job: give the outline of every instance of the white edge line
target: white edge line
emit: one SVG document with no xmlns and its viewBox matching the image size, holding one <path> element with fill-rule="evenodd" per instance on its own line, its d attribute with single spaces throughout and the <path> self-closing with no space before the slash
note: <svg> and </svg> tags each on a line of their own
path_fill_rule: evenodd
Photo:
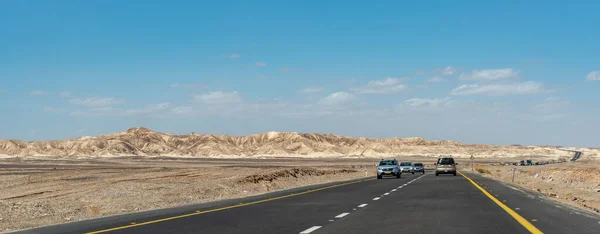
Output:
<svg viewBox="0 0 600 234">
<path fill-rule="evenodd" d="M 377 198 L 373 198 L 373 200 L 379 200 L 381 198 L 379 197 L 375 197 Z"/>
<path fill-rule="evenodd" d="M 389 195 L 391 193 L 384 193 L 385 196 Z"/>
<path fill-rule="evenodd" d="M 320 226 L 314 226 L 312 227 L 307 229 L 299 233 L 302 234 L 307 234 L 312 232 L 322 227 Z"/>
<path fill-rule="evenodd" d="M 366 207 L 368 204 L 362 204 L 357 207 L 361 208 Z"/>
<path fill-rule="evenodd" d="M 350 214 L 348 213 L 342 213 L 334 217 L 337 218 L 341 218 L 346 216 Z"/>
</svg>

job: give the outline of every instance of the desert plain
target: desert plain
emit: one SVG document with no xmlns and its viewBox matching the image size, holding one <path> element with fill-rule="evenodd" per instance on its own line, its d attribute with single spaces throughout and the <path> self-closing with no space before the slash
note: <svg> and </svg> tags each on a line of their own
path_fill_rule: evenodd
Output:
<svg viewBox="0 0 600 234">
<path fill-rule="evenodd" d="M 494 178 L 522 189 L 534 191 L 543 196 L 592 212 L 600 212 L 600 150 L 589 148 L 569 148 L 554 146 L 507 146 L 463 144 L 455 141 L 427 140 L 420 138 L 356 138 L 314 133 L 307 134 L 270 132 L 248 136 L 204 135 L 195 133 L 183 135 L 155 132 L 145 128 L 134 128 L 119 133 L 55 141 L 27 142 L 0 139 L 0 232 L 5 232 L 134 212 L 187 205 L 232 198 L 237 198 L 297 187 L 374 176 L 376 162 L 382 158 L 395 158 L 401 161 L 422 162 L 431 169 L 438 155 L 451 155 L 456 158 L 463 171 Z M 554 163 L 543 165 L 518 167 L 515 183 L 511 179 L 511 166 L 506 166 L 504 162 L 517 162 L 525 159 Z M 576 150 L 583 153 L 582 158 L 574 162 L 569 161 Z M 471 171 L 470 163 L 474 164 L 475 171 Z"/>
</svg>

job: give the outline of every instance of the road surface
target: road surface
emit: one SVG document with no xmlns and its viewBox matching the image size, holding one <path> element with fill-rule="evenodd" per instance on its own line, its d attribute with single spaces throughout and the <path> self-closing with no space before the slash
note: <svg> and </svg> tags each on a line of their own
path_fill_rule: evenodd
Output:
<svg viewBox="0 0 600 234">
<path fill-rule="evenodd" d="M 404 174 L 401 179 L 392 178 L 380 180 L 369 178 L 347 182 L 295 189 L 248 198 L 118 216 L 28 230 L 18 233 L 129 233 L 133 234 L 170 233 L 218 233 L 222 234 L 239 233 L 388 233 L 396 232 L 415 233 L 565 233 L 597 233 L 600 228 L 600 217 L 594 214 L 564 206 L 539 197 L 533 193 L 521 190 L 474 174 L 444 175 L 437 176 L 428 174 Z"/>
</svg>

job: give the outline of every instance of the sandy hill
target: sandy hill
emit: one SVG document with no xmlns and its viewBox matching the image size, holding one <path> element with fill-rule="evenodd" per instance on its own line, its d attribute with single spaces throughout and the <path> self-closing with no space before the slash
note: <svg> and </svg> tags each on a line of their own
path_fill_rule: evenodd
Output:
<svg viewBox="0 0 600 234">
<path fill-rule="evenodd" d="M 468 157 L 472 155 L 479 157 L 506 157 L 529 156 L 564 157 L 572 154 L 556 147 L 544 146 L 506 146 L 484 145 L 469 145 L 454 141 L 428 140 L 420 138 L 357 138 L 326 134 L 285 132 L 270 132 L 245 136 L 238 136 L 203 134 L 195 134 L 178 135 L 156 132 L 146 128 L 138 127 L 123 132 L 92 137 L 83 137 L 66 140 L 27 142 L 12 140 L 0 140 L 0 155 L 25 156 L 166 156 L 207 157 L 267 157 L 271 156 L 334 157 L 346 156 L 353 157 L 375 157 L 417 155 L 428 155 L 451 154 L 456 157 Z"/>
</svg>

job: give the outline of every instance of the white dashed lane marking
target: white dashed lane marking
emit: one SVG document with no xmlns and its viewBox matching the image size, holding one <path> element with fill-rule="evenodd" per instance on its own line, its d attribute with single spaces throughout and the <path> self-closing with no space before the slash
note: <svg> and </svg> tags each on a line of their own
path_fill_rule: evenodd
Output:
<svg viewBox="0 0 600 234">
<path fill-rule="evenodd" d="M 312 232 L 322 227 L 320 226 L 314 226 L 312 227 L 307 229 L 299 233 L 302 234 L 307 234 Z"/>
<path fill-rule="evenodd" d="M 302 234 L 307 234 L 311 233 L 316 230 L 322 227 L 323 226 L 314 226 L 312 227 L 307 229 L 299 233 Z M 397 188 L 400 189 L 417 180 L 421 178 L 426 175 L 422 175 L 402 185 Z M 337 218 L 342 218 L 350 214 L 351 213 L 343 213 L 336 216 L 334 217 Z M 363 208 L 367 206 L 369 204 L 365 204 L 367 203 L 356 206 L 359 208 Z M 392 189 L 389 193 L 385 193 L 384 196 L 386 196 L 393 192 L 397 191 L 397 189 Z M 375 201 L 382 199 L 380 198 L 382 197 L 376 197 L 372 199 Z M 334 220 L 329 220 L 329 222 L 334 222 Z M 358 210 L 355 208 L 353 208 L 353 210 Z M 520 208 L 516 208 L 517 210 Z"/>
</svg>

